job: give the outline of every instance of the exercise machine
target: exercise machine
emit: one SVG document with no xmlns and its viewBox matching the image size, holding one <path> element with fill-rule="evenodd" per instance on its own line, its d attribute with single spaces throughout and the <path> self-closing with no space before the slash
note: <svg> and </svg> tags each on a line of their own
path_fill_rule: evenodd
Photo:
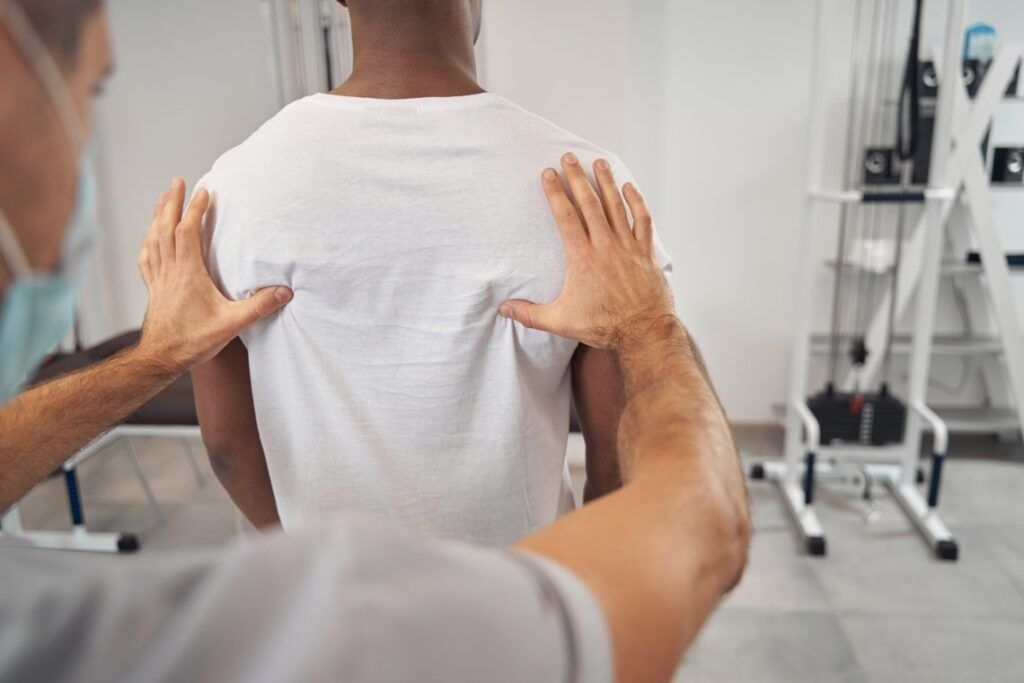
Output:
<svg viewBox="0 0 1024 683">
<path fill-rule="evenodd" d="M 859 480 L 867 488 L 877 484 L 889 492 L 938 558 L 955 561 L 959 554 L 958 542 L 937 513 L 949 432 L 947 424 L 926 402 L 941 271 L 949 219 L 963 194 L 974 225 L 988 299 L 1000 331 L 996 342 L 1019 407 L 1024 409 L 1024 341 L 1012 299 L 1006 255 L 1000 245 L 990 200 L 983 145 L 997 103 L 1013 85 L 1024 47 L 1006 44 L 989 63 L 965 61 L 961 48 L 965 29 L 965 0 L 949 0 L 943 46 L 932 48 L 932 63 L 922 62 L 921 21 L 924 0 L 859 0 L 855 1 L 842 188 L 829 189 L 827 162 L 829 65 L 837 42 L 830 29 L 850 3 L 818 0 L 813 68 L 808 177 L 800 244 L 798 319 L 790 366 L 784 460 L 753 464 L 750 475 L 776 484 L 810 555 L 826 555 L 827 541 L 814 507 L 818 486 Z M 816 246 L 827 223 L 823 205 L 839 211 L 829 334 L 813 336 Z M 824 347 L 828 362 L 825 380 L 810 396 L 810 355 L 815 343 Z M 900 396 L 895 386 L 892 359 L 896 342 L 909 351 L 908 378 Z M 926 481 L 919 464 L 922 432 L 933 432 L 931 463 Z M 914 301 L 910 337 L 897 338 L 895 326 Z M 849 366 L 845 379 L 839 376 L 843 356 Z"/>
</svg>

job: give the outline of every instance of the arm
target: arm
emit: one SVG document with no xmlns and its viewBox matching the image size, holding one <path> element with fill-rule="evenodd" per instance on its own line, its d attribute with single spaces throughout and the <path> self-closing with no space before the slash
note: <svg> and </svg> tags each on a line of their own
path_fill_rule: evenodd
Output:
<svg viewBox="0 0 1024 683">
<path fill-rule="evenodd" d="M 196 405 L 203 438 L 214 472 L 237 506 L 255 527 L 262 528 L 281 525 L 257 427 L 252 395 L 247 352 L 240 340 L 234 339 L 211 361 L 193 368 L 192 375 Z"/>
<path fill-rule="evenodd" d="M 586 503 L 620 488 L 622 484 L 616 439 L 622 408 L 622 385 L 614 357 L 609 352 L 580 344 L 572 360 L 572 377 L 575 408 L 580 427 L 586 444 L 586 481 L 583 498 Z"/>
<path fill-rule="evenodd" d="M 114 426 L 197 363 L 209 359 L 246 326 L 280 309 L 291 297 L 290 289 L 275 287 L 262 290 L 246 301 L 232 302 L 223 297 L 211 281 L 201 258 L 200 221 L 210 201 L 206 192 L 199 192 L 183 217 L 184 182 L 177 178 L 158 203 L 138 262 L 150 296 L 139 345 L 97 365 L 31 389 L 0 408 L 0 512 L 15 504 L 29 489 L 102 432 Z"/>
<path fill-rule="evenodd" d="M 575 158 L 567 155 L 562 164 L 583 220 L 552 170 L 545 173 L 544 185 L 561 230 L 569 266 L 563 292 L 553 304 L 541 305 L 520 301 L 505 302 L 500 312 L 528 326 L 547 330 L 612 352 L 623 380 L 624 404 L 617 441 L 624 487 L 523 540 L 518 548 L 552 558 L 576 574 L 592 591 L 606 618 L 613 643 L 617 680 L 635 682 L 669 680 L 687 647 L 721 598 L 739 579 L 745 563 L 749 534 L 749 516 L 743 479 L 729 427 L 696 348 L 676 316 L 668 288 L 652 257 L 651 218 L 638 192 L 630 184 L 624 189 L 634 220 L 632 227 L 607 164 L 594 165 L 606 207 L 593 191 Z"/>
</svg>

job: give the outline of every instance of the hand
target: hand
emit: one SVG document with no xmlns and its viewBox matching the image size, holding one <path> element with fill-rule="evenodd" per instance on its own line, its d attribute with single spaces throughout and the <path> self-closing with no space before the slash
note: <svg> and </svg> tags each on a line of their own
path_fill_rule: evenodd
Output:
<svg viewBox="0 0 1024 683">
<path fill-rule="evenodd" d="M 608 162 L 602 159 L 595 161 L 594 172 L 600 192 L 598 197 L 575 155 L 567 153 L 562 159 L 562 167 L 576 205 L 568 197 L 556 171 L 549 168 L 542 173 L 542 184 L 561 234 L 567 260 L 566 278 L 560 296 L 551 304 L 541 304 L 520 300 L 505 301 L 499 309 L 500 314 L 531 328 L 547 331 L 600 349 L 617 350 L 641 336 L 667 318 L 675 319 L 673 301 L 668 285 L 654 258 L 652 218 L 640 193 L 630 182 L 622 189 L 634 220 L 631 224 Z"/>
<path fill-rule="evenodd" d="M 214 357 L 247 326 L 276 312 L 292 299 L 292 291 L 286 287 L 268 287 L 257 292 L 247 299 L 235 302 L 224 297 L 212 281 L 203 260 L 200 230 L 202 219 L 210 203 L 210 196 L 204 189 L 195 194 L 183 218 L 185 183 L 177 177 L 159 199 L 138 261 L 139 268 L 150 295 L 139 347 L 152 353 L 154 359 L 170 363 L 183 372 Z"/>
</svg>

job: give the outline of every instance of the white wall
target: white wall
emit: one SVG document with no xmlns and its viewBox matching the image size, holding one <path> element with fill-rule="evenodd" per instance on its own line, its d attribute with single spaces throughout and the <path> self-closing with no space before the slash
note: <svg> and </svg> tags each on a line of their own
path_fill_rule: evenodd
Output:
<svg viewBox="0 0 1024 683">
<path fill-rule="evenodd" d="M 83 313 L 86 343 L 112 333 L 141 325 L 147 296 L 134 264 L 156 200 L 175 174 L 185 177 L 190 189 L 220 154 L 243 140 L 279 108 L 271 65 L 273 47 L 264 14 L 264 3 L 253 0 L 180 0 L 170 3 L 157 0 L 107 0 L 117 62 L 116 71 L 103 98 L 99 100 L 96 119 L 101 192 L 101 239 L 96 278 L 104 289 L 105 297 L 86 297 Z"/>
<path fill-rule="evenodd" d="M 632 169 L 653 206 L 660 233 L 675 262 L 674 288 L 680 312 L 700 343 L 727 408 L 735 420 L 768 421 L 770 405 L 784 396 L 786 360 L 794 302 L 793 268 L 805 155 L 813 0 L 648 1 L 528 0 L 510 3 L 492 1 L 487 7 L 487 86 L 618 153 Z"/>
</svg>

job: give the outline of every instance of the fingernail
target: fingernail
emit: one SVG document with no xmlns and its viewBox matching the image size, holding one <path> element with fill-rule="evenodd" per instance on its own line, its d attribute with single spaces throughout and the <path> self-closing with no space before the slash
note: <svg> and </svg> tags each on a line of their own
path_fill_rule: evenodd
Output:
<svg viewBox="0 0 1024 683">
<path fill-rule="evenodd" d="M 636 186 L 631 182 L 626 182 L 623 188 L 625 191 L 629 191 L 636 192 L 637 190 Z"/>
<path fill-rule="evenodd" d="M 287 303 L 292 300 L 293 296 L 293 291 L 286 287 L 278 287 L 275 293 L 275 296 L 278 301 L 282 303 Z"/>
<path fill-rule="evenodd" d="M 578 159 L 574 154 L 570 152 L 563 156 L 563 161 L 568 164 L 578 164 Z"/>
<path fill-rule="evenodd" d="M 557 176 L 556 172 L 552 168 L 548 168 L 543 171 L 542 175 L 544 179 L 549 180 L 554 180 Z"/>
<path fill-rule="evenodd" d="M 596 167 L 600 170 L 604 171 L 609 169 L 609 163 L 604 159 L 602 158 L 597 160 Z"/>
<path fill-rule="evenodd" d="M 510 306 L 502 305 L 499 309 L 499 314 L 506 318 L 511 318 L 512 311 Z"/>
</svg>

